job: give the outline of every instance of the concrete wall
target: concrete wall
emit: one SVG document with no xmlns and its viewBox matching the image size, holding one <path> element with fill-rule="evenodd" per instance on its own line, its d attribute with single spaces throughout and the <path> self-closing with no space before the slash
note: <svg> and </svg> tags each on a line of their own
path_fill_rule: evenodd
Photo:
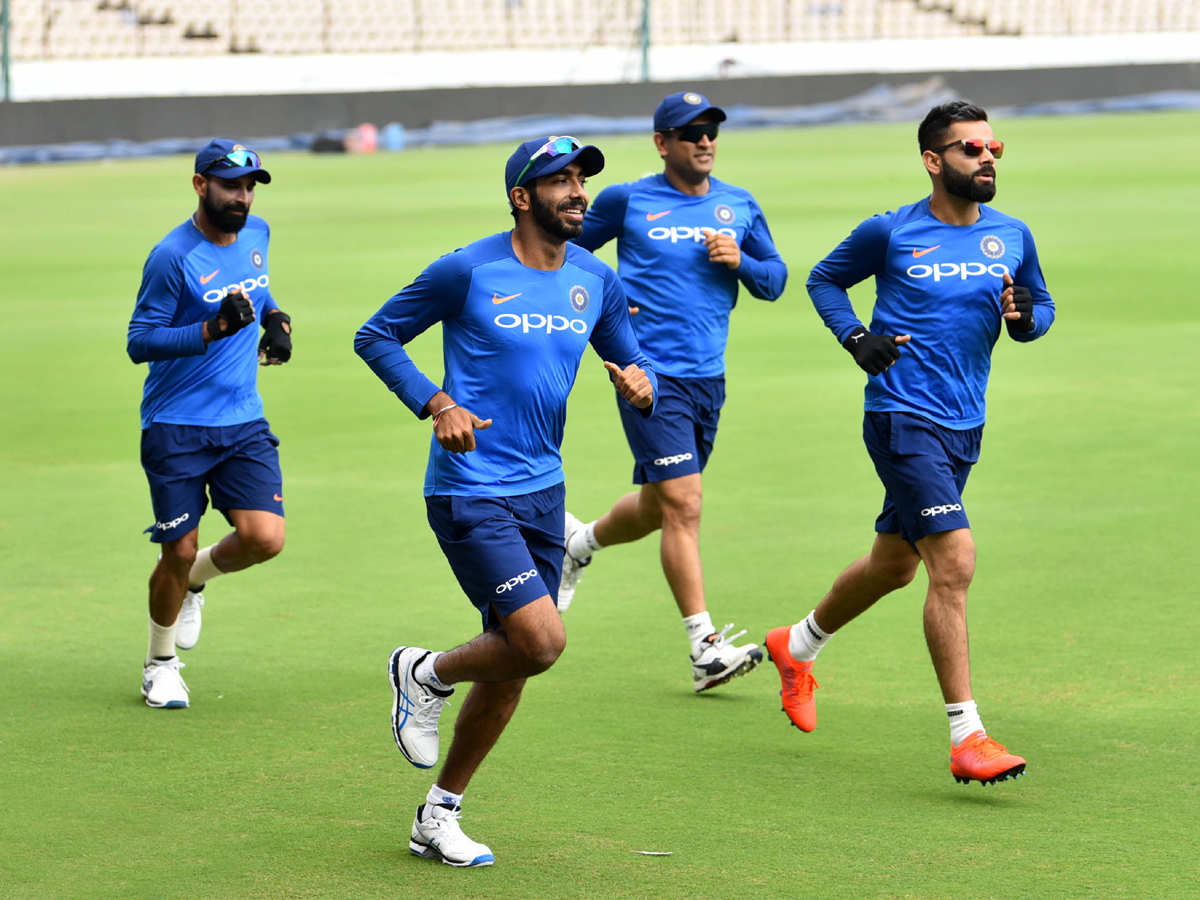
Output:
<svg viewBox="0 0 1200 900">
<path fill-rule="evenodd" d="M 500 116 L 578 112 L 607 116 L 649 114 L 664 95 L 681 89 L 699 90 L 716 103 L 782 107 L 844 99 L 880 83 L 908 84 L 941 74 L 952 89 L 984 106 L 1015 105 L 1047 101 L 1093 99 L 1169 90 L 1200 90 L 1200 63 L 953 72 L 835 74 L 666 83 L 466 88 L 336 94 L 70 100 L 0 104 L 0 146 L 61 143 L 76 141 L 119 139 L 142 141 L 171 137 L 204 137 L 212 135 L 276 136 L 372 122 L 381 125 L 395 120 L 410 128 L 426 126 L 433 120 L 471 120 Z"/>
</svg>

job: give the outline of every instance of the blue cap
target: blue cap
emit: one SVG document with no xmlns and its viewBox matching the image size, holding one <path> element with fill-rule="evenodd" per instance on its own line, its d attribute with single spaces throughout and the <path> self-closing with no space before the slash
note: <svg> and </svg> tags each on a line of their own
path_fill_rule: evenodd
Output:
<svg viewBox="0 0 1200 900">
<path fill-rule="evenodd" d="M 557 137 L 550 136 L 527 141 L 520 144 L 507 161 L 505 174 L 506 186 L 506 195 L 511 200 L 511 190 L 534 179 L 558 171 L 577 159 L 586 178 L 599 173 L 604 168 L 604 158 L 602 152 L 594 145 L 585 145 L 568 153 L 554 156 L 543 154 L 537 157 L 527 171 L 522 174 L 534 154 Z"/>
<path fill-rule="evenodd" d="M 675 93 L 667 96 L 656 108 L 653 122 L 655 131 L 663 131 L 686 125 L 705 112 L 711 112 L 716 122 L 726 121 L 727 116 L 723 110 L 713 105 L 701 94 L 689 91 Z"/>
<path fill-rule="evenodd" d="M 254 174 L 256 181 L 266 184 L 271 182 L 271 174 L 253 161 L 258 158 L 258 154 L 231 140 L 225 139 L 213 139 L 197 153 L 195 160 L 195 174 L 210 174 L 232 180 L 248 174 Z M 247 165 L 237 166 L 216 165 L 233 151 L 243 151 L 254 156 L 246 159 Z"/>
</svg>

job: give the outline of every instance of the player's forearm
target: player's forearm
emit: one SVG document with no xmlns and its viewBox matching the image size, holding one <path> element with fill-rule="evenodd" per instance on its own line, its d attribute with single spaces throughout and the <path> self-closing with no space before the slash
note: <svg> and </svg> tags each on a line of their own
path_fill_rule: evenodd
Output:
<svg viewBox="0 0 1200 900">
<path fill-rule="evenodd" d="M 1033 313 L 1033 329 L 1027 332 L 1019 332 L 1010 327 L 1006 328 L 1011 338 L 1018 342 L 1028 342 L 1038 339 L 1048 331 L 1055 319 L 1055 307 L 1052 300 L 1035 301 Z"/>
<path fill-rule="evenodd" d="M 755 298 L 770 301 L 776 300 L 783 292 L 786 286 L 788 272 L 786 264 L 780 259 L 759 260 L 747 255 L 743 248 L 737 274 L 740 281 Z"/>
<path fill-rule="evenodd" d="M 204 323 L 175 327 L 139 325 L 135 323 L 130 326 L 127 343 L 127 353 L 135 364 L 181 358 L 204 354 L 206 349 L 204 334 Z"/>
<path fill-rule="evenodd" d="M 841 344 L 856 328 L 863 327 L 854 310 L 846 290 L 835 284 L 815 277 L 815 270 L 806 285 L 811 301 L 824 323 L 831 331 Z"/>
<path fill-rule="evenodd" d="M 357 333 L 355 340 L 355 350 L 387 387 L 419 418 L 428 417 L 426 406 L 440 389 L 421 372 L 398 341 L 368 333 L 365 327 Z"/>
</svg>

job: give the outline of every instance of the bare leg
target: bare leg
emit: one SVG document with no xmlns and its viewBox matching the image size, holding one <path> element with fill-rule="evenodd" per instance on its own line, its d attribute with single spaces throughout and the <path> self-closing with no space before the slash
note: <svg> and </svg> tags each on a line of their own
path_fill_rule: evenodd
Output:
<svg viewBox="0 0 1200 900">
<path fill-rule="evenodd" d="M 595 526 L 595 538 L 604 546 L 636 540 L 659 528 L 662 532 L 660 553 L 663 570 L 682 616 L 686 618 L 706 611 L 702 564 L 699 549 L 699 532 L 702 504 L 702 481 L 699 473 L 644 485 L 639 493 L 626 495 Z"/>
<path fill-rule="evenodd" d="M 198 550 L 198 528 L 178 539 L 161 545 L 162 556 L 152 573 L 149 583 L 149 614 L 158 625 L 169 626 L 175 623 L 188 588 L 188 576 Z"/>
<path fill-rule="evenodd" d="M 968 591 L 974 573 L 976 554 L 972 536 L 968 528 L 929 535 L 916 543 L 929 575 L 929 585 L 924 612 L 924 628 L 927 642 L 937 677 L 946 703 L 959 703 L 971 700 L 969 645 L 966 611 Z"/>
<path fill-rule="evenodd" d="M 859 616 L 885 595 L 910 584 L 921 558 L 910 544 L 897 534 L 877 534 L 871 552 L 853 563 L 840 574 L 829 592 L 815 609 L 816 624 L 824 631 L 832 634 Z"/>
<path fill-rule="evenodd" d="M 264 562 L 278 555 L 283 549 L 285 537 L 285 521 L 283 517 L 271 512 L 259 510 L 235 510 L 228 511 L 236 530 L 224 536 L 211 553 L 213 561 L 222 572 L 227 573 L 243 570 L 253 565 Z"/>
<path fill-rule="evenodd" d="M 459 714 L 452 743 L 438 781 L 439 786 L 455 793 L 463 793 L 475 771 L 498 740 L 516 709 L 527 677 L 543 672 L 555 662 L 565 646 L 565 632 L 553 601 L 546 595 L 501 619 L 501 629 L 487 633 L 438 657 L 435 664 L 436 675 L 445 683 L 474 681 Z"/>
</svg>

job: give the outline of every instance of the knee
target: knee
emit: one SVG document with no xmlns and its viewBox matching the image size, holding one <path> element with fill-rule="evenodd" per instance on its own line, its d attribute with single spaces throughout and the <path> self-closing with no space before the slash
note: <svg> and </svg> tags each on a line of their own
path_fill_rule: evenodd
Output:
<svg viewBox="0 0 1200 900">
<path fill-rule="evenodd" d="M 533 674 L 539 674 L 546 671 L 554 664 L 564 651 L 566 642 L 565 631 L 560 630 L 556 632 L 544 633 L 533 636 L 529 636 L 521 642 L 519 649 L 527 661 L 528 667 Z"/>
<path fill-rule="evenodd" d="M 664 525 L 668 523 L 677 527 L 696 528 L 700 522 L 702 506 L 702 496 L 699 492 L 688 491 L 674 495 L 661 501 L 662 511 L 662 518 Z"/>
<path fill-rule="evenodd" d="M 891 559 L 879 566 L 879 574 L 888 586 L 889 592 L 902 589 L 912 582 L 915 577 L 918 568 L 919 558 L 912 559 Z"/>
<path fill-rule="evenodd" d="M 931 591 L 943 594 L 965 595 L 973 579 L 974 569 L 973 560 L 959 559 L 944 561 L 929 573 Z"/>
<path fill-rule="evenodd" d="M 161 550 L 162 555 L 161 564 L 170 570 L 188 572 L 195 561 L 198 551 L 198 541 L 185 538 L 178 541 L 162 545 Z"/>
<path fill-rule="evenodd" d="M 255 563 L 261 563 L 273 558 L 282 552 L 285 540 L 285 535 L 282 529 L 267 531 L 256 531 L 239 536 L 243 546 Z"/>
</svg>

